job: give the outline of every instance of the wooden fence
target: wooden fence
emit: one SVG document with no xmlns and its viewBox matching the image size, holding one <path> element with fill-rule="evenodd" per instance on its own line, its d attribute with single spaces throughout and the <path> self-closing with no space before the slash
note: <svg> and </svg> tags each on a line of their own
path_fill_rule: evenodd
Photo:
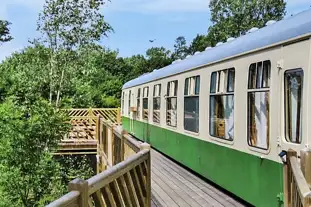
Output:
<svg viewBox="0 0 311 207">
<path fill-rule="evenodd" d="M 111 124 L 120 125 L 121 123 L 121 119 L 120 108 L 90 108 L 88 109 L 73 109 L 67 110 L 70 117 L 96 117 L 99 115 L 106 121 L 113 123 Z"/>
<path fill-rule="evenodd" d="M 117 207 L 122 206 L 134 206 L 149 207 L 151 200 L 151 172 L 150 145 L 138 141 L 129 135 L 119 126 L 108 121 L 98 113 L 96 120 L 96 131 L 98 136 L 97 149 L 97 175 L 87 180 L 76 179 L 69 183 L 69 193 L 48 205 L 48 207 L 72 207 L 113 206 Z M 84 116 L 85 120 L 92 117 Z"/>
<path fill-rule="evenodd" d="M 290 207 L 311 207 L 311 189 L 310 191 L 311 183 L 311 150 L 302 150 L 300 153 L 300 165 L 297 156 L 297 152 L 290 149 L 287 153 L 287 165 L 284 166 L 284 188 L 285 206 Z"/>
</svg>

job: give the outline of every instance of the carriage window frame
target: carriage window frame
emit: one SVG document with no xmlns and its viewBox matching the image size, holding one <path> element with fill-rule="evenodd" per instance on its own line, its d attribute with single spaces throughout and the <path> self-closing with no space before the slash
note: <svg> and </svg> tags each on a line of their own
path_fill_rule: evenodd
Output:
<svg viewBox="0 0 311 207">
<path fill-rule="evenodd" d="M 147 86 L 143 88 L 143 104 L 142 102 L 143 110 L 143 116 L 142 114 L 143 120 L 144 120 L 148 121 L 149 119 L 149 110 L 148 112 L 149 108 L 149 86 Z M 145 108 L 145 106 L 144 102 L 147 101 L 147 108 Z"/>
<path fill-rule="evenodd" d="M 200 120 L 200 86 L 201 82 L 200 79 L 200 75 L 194 75 L 196 76 L 191 76 L 186 78 L 185 80 L 184 95 L 184 115 L 183 119 L 184 123 L 184 130 L 191 133 L 199 134 Z M 188 128 L 186 128 L 186 120 L 185 122 L 186 116 L 186 103 L 186 99 L 197 99 L 198 105 L 197 113 L 195 113 L 195 116 L 197 116 L 198 122 L 196 127 L 194 127 L 198 130 L 192 130 Z M 191 82 L 194 80 L 194 83 Z"/>
<path fill-rule="evenodd" d="M 271 143 L 271 132 L 270 134 L 271 126 L 271 121 L 270 117 L 271 111 L 271 72 L 272 68 L 271 61 L 269 60 L 263 60 L 265 61 L 260 61 L 253 63 L 252 62 L 249 66 L 248 73 L 248 80 L 247 85 L 248 83 L 247 98 L 247 128 L 246 126 L 247 134 L 247 143 L 249 147 L 256 149 L 267 151 L 270 149 Z M 261 147 L 256 146 L 251 144 L 250 129 L 249 130 L 250 122 L 250 106 L 249 102 L 250 96 L 253 92 L 253 94 L 260 93 L 268 93 L 268 99 L 269 103 L 268 110 L 268 118 L 267 122 L 268 122 L 267 128 L 268 136 L 266 140 L 267 148 Z M 269 70 L 268 86 L 264 86 L 263 82 L 264 82 L 263 78 L 264 70 L 264 66 L 265 62 L 269 66 L 268 70 Z M 254 66 L 255 64 L 256 76 L 255 74 L 255 87 L 250 87 L 250 81 L 254 81 L 254 80 L 251 80 L 251 67 Z M 258 64 L 261 63 L 262 65 L 262 72 L 258 77 L 258 69 L 257 64 Z M 261 78 L 260 81 L 258 81 L 258 78 Z M 260 82 L 260 84 L 257 83 Z"/>
<path fill-rule="evenodd" d="M 235 108 L 234 110 L 235 102 L 234 100 L 235 94 L 234 95 L 235 89 L 235 69 L 236 68 L 232 67 L 226 69 L 215 71 L 211 73 L 210 91 L 209 100 L 209 135 L 214 138 L 220 139 L 225 141 L 232 142 L 234 141 L 234 116 Z M 228 96 L 228 97 L 232 96 L 233 104 L 233 137 L 228 139 L 224 137 L 217 136 L 212 134 L 211 125 L 212 124 L 211 119 L 212 109 L 211 104 L 212 100 L 211 102 L 212 97 L 217 97 L 215 96 L 222 97 Z M 233 79 L 232 84 L 232 90 L 228 89 L 230 88 L 230 77 L 234 78 Z"/>
<path fill-rule="evenodd" d="M 178 116 L 177 112 L 178 106 L 177 98 L 178 90 L 178 80 L 172 80 L 174 81 L 170 81 L 167 83 L 167 87 L 166 104 L 166 124 L 167 126 L 176 128 L 177 126 L 177 122 Z M 176 99 L 176 116 L 175 121 L 176 119 L 175 125 L 171 124 L 172 122 L 170 118 L 170 122 L 168 117 L 169 113 L 168 107 L 169 101 L 174 100 L 172 99 Z M 173 93 L 170 92 L 171 86 L 173 82 L 174 84 L 174 88 Z M 172 103 L 171 101 L 170 103 Z"/>
<path fill-rule="evenodd" d="M 153 113 L 152 117 L 153 123 L 160 124 L 161 120 L 161 84 L 156 84 L 155 86 L 154 84 L 153 91 Z M 158 115 L 159 114 L 158 119 L 155 118 L 155 104 L 157 100 L 159 103 Z M 159 88 L 158 89 L 158 90 L 155 89 Z M 156 93 L 157 91 L 157 95 Z"/>
<path fill-rule="evenodd" d="M 136 118 L 139 119 L 140 119 L 140 114 L 141 102 L 141 98 L 140 100 L 141 96 L 141 88 L 138 88 L 137 90 L 137 94 L 136 98 L 137 106 Z"/>
<path fill-rule="evenodd" d="M 287 143 L 293 144 L 300 145 L 303 143 L 302 130 L 303 110 L 303 102 L 304 84 L 304 70 L 301 68 L 296 68 L 294 69 L 289 69 L 284 71 L 284 125 L 285 123 L 284 127 L 285 139 Z M 300 142 L 292 142 L 288 132 L 288 116 L 289 112 L 287 95 L 287 88 L 286 73 L 292 73 L 294 72 L 300 72 L 301 74 L 302 81 L 301 85 L 302 85 L 301 93 L 301 97 L 300 116 L 300 135 L 299 133 Z"/>
</svg>

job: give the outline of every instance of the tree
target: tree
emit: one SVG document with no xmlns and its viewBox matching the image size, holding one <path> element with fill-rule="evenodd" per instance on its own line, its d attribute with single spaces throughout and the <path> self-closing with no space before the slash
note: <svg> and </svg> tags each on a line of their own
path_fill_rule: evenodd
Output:
<svg viewBox="0 0 311 207">
<path fill-rule="evenodd" d="M 23 102 L 25 103 L 16 102 L 14 97 L 6 100 L 0 107 L 1 118 L 0 121 L 0 179 L 0 194 L 14 206 L 26 206 L 24 207 L 37 206 L 40 204 L 44 204 L 62 193 L 58 164 L 53 159 L 51 154 L 56 148 L 60 140 L 68 130 L 68 126 L 64 122 L 68 119 L 58 112 L 46 101 L 39 99 L 32 103 Z"/>
<path fill-rule="evenodd" d="M 185 37 L 181 36 L 179 37 L 175 40 L 174 49 L 174 53 L 172 54 L 172 58 L 175 60 L 180 59 L 184 59 L 189 53 L 186 40 Z"/>
<path fill-rule="evenodd" d="M 1 20 L 0 21 L 0 43 L 3 42 L 7 42 L 12 40 L 13 39 L 11 35 L 10 36 L 10 31 L 9 26 L 11 23 L 7 21 Z"/>
<path fill-rule="evenodd" d="M 209 5 L 211 12 L 211 20 L 213 24 L 208 30 L 208 34 L 211 40 L 213 46 L 220 41 L 225 41 L 229 37 L 237 37 L 244 34 L 253 27 L 263 27 L 267 21 L 272 20 L 281 20 L 286 13 L 286 2 L 283 0 L 239 0 L 235 1 L 221 0 L 211 0 Z"/>
<path fill-rule="evenodd" d="M 189 54 L 193 55 L 194 53 L 198 51 L 201 52 L 205 50 L 207 48 L 205 47 L 211 46 L 211 42 L 209 37 L 208 35 L 204 35 L 196 34 L 198 35 L 194 38 L 189 47 Z"/>
<path fill-rule="evenodd" d="M 70 78 L 69 74 L 73 75 L 78 68 L 67 64 L 73 59 L 77 59 L 77 56 L 72 56 L 70 51 L 74 50 L 84 45 L 98 42 L 103 36 L 107 36 L 112 29 L 110 25 L 104 20 L 104 16 L 101 12 L 101 9 L 104 4 L 104 0 L 46 0 L 43 11 L 39 16 L 38 29 L 42 34 L 43 42 L 48 45 L 51 51 L 50 60 L 50 95 L 49 99 L 51 103 L 56 95 L 55 102 L 56 107 L 58 107 L 64 82 L 70 82 Z M 68 55 L 61 55 L 62 59 L 59 58 L 59 53 L 63 53 Z M 73 72 L 68 72 L 69 68 L 73 69 Z"/>
<path fill-rule="evenodd" d="M 159 69 L 164 67 L 172 63 L 171 55 L 170 54 L 171 52 L 163 47 L 152 47 L 146 51 L 147 60 L 146 69 L 147 67 L 147 72 L 151 72 L 155 69 Z"/>
</svg>

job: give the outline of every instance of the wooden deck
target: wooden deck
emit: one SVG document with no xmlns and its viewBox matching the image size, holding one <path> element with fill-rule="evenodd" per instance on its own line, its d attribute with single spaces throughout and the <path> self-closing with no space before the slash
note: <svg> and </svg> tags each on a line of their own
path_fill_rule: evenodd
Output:
<svg viewBox="0 0 311 207">
<path fill-rule="evenodd" d="M 193 207 L 210 206 L 220 207 L 241 206 L 246 206 L 228 195 L 190 172 L 181 166 L 172 161 L 153 149 L 151 152 L 152 165 L 151 172 L 152 201 L 151 206 L 156 207 L 185 207 L 189 206 Z"/>
</svg>

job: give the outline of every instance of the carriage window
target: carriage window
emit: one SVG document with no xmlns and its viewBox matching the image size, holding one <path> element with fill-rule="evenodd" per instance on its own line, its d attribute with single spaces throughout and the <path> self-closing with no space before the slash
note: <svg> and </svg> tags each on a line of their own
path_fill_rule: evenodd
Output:
<svg viewBox="0 0 311 207">
<path fill-rule="evenodd" d="M 141 118 L 140 117 L 140 106 L 141 108 L 140 103 L 141 103 L 140 100 L 141 93 L 141 89 L 139 88 L 137 92 L 137 114 L 136 112 L 137 116 L 137 119 Z"/>
<path fill-rule="evenodd" d="M 190 131 L 195 132 L 199 132 L 199 101 L 200 81 L 200 76 L 192 76 L 194 77 L 186 78 L 185 82 L 184 101 L 184 129 Z"/>
<path fill-rule="evenodd" d="M 177 97 L 178 81 L 172 81 L 167 83 L 167 96 L 166 100 L 167 106 L 166 117 L 166 121 L 168 126 L 176 127 L 177 125 Z"/>
<path fill-rule="evenodd" d="M 285 72 L 285 100 L 286 130 L 286 137 L 287 141 L 295 143 L 301 143 L 302 139 L 301 135 L 302 131 L 302 105 L 303 83 L 303 71 L 300 69 L 296 70 L 290 70 Z"/>
<path fill-rule="evenodd" d="M 160 95 L 161 97 L 161 85 L 159 84 L 154 86 L 153 95 L 153 122 L 158 123 L 160 123 L 160 114 L 161 100 Z"/>
<path fill-rule="evenodd" d="M 121 101 L 122 107 L 121 112 L 123 116 L 124 114 L 124 100 L 125 92 L 122 92 L 122 96 Z"/>
<path fill-rule="evenodd" d="M 148 114 L 149 116 L 148 111 L 148 101 L 149 91 L 149 87 L 145 87 L 144 89 L 143 87 L 143 118 L 144 120 L 148 120 Z"/>
<path fill-rule="evenodd" d="M 234 136 L 234 100 L 235 68 L 223 70 L 221 71 L 211 73 L 211 82 L 210 103 L 210 135 L 216 137 L 228 140 L 233 140 Z M 216 89 L 216 81 L 218 83 L 217 92 Z"/>
<path fill-rule="evenodd" d="M 129 92 L 128 105 L 128 114 L 130 117 L 130 113 L 131 109 L 130 111 L 131 105 L 131 101 L 132 97 L 131 90 Z"/>
<path fill-rule="evenodd" d="M 269 118 L 270 100 L 270 84 L 271 62 L 269 61 L 260 62 L 251 64 L 249 68 L 249 77 L 248 84 L 249 88 L 248 93 L 248 144 L 251 146 L 263 149 L 269 149 L 269 136 L 270 138 L 269 130 L 270 122 Z"/>
</svg>

